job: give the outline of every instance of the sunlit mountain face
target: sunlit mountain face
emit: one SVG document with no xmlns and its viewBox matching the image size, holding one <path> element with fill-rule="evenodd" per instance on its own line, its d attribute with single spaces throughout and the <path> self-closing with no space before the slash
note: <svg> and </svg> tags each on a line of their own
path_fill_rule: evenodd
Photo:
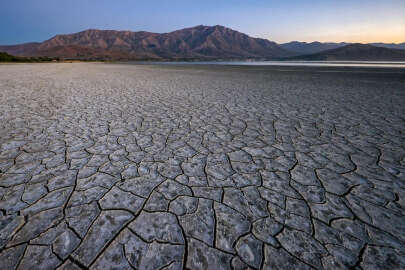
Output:
<svg viewBox="0 0 405 270">
<path fill-rule="evenodd" d="M 29 43 L 17 45 L 0 46 L 0 50 L 16 56 L 26 56 L 35 57 L 42 56 L 77 59 L 104 60 L 216 60 L 232 59 L 283 60 L 304 55 L 309 55 L 327 52 L 327 55 L 320 55 L 305 57 L 305 59 L 314 60 L 403 60 L 405 44 L 393 44 L 377 43 L 373 44 L 329 43 L 313 42 L 309 43 L 296 41 L 282 44 L 260 38 L 254 38 L 248 35 L 220 25 L 210 26 L 199 25 L 194 27 L 186 28 L 163 34 L 143 31 L 134 32 L 130 31 L 103 30 L 91 29 L 71 34 L 57 35 L 41 43 Z"/>
</svg>

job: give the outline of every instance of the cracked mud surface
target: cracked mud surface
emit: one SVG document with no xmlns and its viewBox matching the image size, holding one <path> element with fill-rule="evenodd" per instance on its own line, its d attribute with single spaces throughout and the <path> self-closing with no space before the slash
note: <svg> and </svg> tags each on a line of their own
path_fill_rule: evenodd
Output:
<svg viewBox="0 0 405 270">
<path fill-rule="evenodd" d="M 323 269 L 405 269 L 405 70 L 266 67 L 157 66 L 81 63 L 68 64 L 0 65 L 0 269 Z"/>
</svg>

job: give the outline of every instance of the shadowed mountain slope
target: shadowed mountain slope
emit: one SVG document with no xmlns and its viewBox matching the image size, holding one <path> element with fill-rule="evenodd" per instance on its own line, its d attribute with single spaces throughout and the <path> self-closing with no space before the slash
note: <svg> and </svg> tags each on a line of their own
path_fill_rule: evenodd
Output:
<svg viewBox="0 0 405 270">
<path fill-rule="evenodd" d="M 352 44 L 334 49 L 323 51 L 315 54 L 305 55 L 287 58 L 290 60 L 346 60 L 369 61 L 405 61 L 405 50 L 397 49 L 393 49 L 373 46 L 368 44 Z"/>
<path fill-rule="evenodd" d="M 339 48 L 348 44 L 348 43 L 341 42 L 343 43 L 331 43 L 311 42 L 309 43 L 305 42 L 294 41 L 286 43 L 280 44 L 281 47 L 294 53 L 298 55 L 312 54 L 331 49 Z"/>
<path fill-rule="evenodd" d="M 327 50 L 334 49 L 342 47 L 353 44 L 354 43 L 339 42 L 341 43 L 326 42 L 328 43 L 316 42 L 309 42 L 311 43 L 305 42 L 293 41 L 288 43 L 278 44 L 283 48 L 297 55 L 315 54 Z M 368 44 L 377 47 L 381 47 L 393 49 L 405 49 L 405 43 L 397 43 L 399 44 L 391 43 L 370 43 Z"/>
</svg>

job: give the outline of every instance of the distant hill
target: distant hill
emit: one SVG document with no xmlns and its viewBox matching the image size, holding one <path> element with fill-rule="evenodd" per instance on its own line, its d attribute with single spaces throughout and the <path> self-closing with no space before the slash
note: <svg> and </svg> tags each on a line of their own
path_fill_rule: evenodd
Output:
<svg viewBox="0 0 405 270">
<path fill-rule="evenodd" d="M 307 55 L 297 56 L 288 58 L 288 60 L 315 60 L 330 61 L 334 60 L 341 61 L 349 60 L 356 61 L 405 61 L 405 50 L 397 49 L 393 49 L 373 46 L 368 44 L 350 44 L 345 46 L 334 49 L 328 50 L 313 54 Z"/>
<path fill-rule="evenodd" d="M 301 55 L 317 53 L 323 51 L 338 48 L 346 45 L 349 43 L 329 43 L 313 42 L 309 43 L 305 42 L 293 41 L 286 43 L 280 44 L 281 47 L 294 53 L 297 55 Z"/>
<path fill-rule="evenodd" d="M 27 43 L 15 45 L 5 45 L 1 46 L 0 44 L 0 51 L 10 53 L 8 54 L 14 55 L 27 56 L 31 56 L 32 52 L 36 50 L 41 43 L 35 42 L 31 42 L 33 43 Z M 28 55 L 27 53 L 28 51 Z"/>
<path fill-rule="evenodd" d="M 328 43 L 316 42 L 311 42 L 309 43 L 305 42 L 293 41 L 286 43 L 280 44 L 281 47 L 294 53 L 297 55 L 313 54 L 327 50 L 339 48 L 348 45 L 352 44 L 354 43 L 339 42 L 341 43 L 326 42 Z M 401 43 L 397 44 L 393 43 L 369 43 L 369 45 L 380 47 L 395 49 L 405 49 L 405 43 Z"/>
<path fill-rule="evenodd" d="M 399 44 L 391 43 L 368 43 L 371 45 L 379 47 L 382 47 L 394 49 L 401 49 L 405 50 L 405 42 L 403 43 L 397 43 Z"/>
<path fill-rule="evenodd" d="M 294 55 L 277 44 L 266 39 L 254 38 L 247 35 L 222 26 L 205 26 L 202 25 L 162 34 L 146 32 L 117 31 L 109 30 L 96 30 L 92 29 L 68 35 L 58 35 L 41 43 L 31 43 L 8 46 L 0 46 L 0 50 L 23 56 L 46 56 L 72 58 L 115 59 L 209 59 L 231 59 L 262 58 L 271 59 Z"/>
</svg>

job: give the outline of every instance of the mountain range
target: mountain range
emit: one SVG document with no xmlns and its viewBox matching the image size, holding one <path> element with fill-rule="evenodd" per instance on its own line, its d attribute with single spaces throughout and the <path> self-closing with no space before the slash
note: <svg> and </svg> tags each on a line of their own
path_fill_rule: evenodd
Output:
<svg viewBox="0 0 405 270">
<path fill-rule="evenodd" d="M 350 43 L 344 42 L 336 43 L 328 42 L 324 43 L 318 42 L 311 42 L 309 43 L 305 42 L 294 41 L 286 43 L 280 44 L 281 47 L 285 49 L 298 55 L 313 54 L 332 49 L 343 47 L 348 45 L 357 44 L 355 43 Z M 401 49 L 405 50 L 405 42 L 397 44 L 393 43 L 370 43 L 366 45 L 371 45 L 377 47 L 381 47 L 393 49 Z"/>
<path fill-rule="evenodd" d="M 368 44 L 349 44 L 344 46 L 333 49 L 331 49 L 312 54 L 302 55 L 297 56 L 288 58 L 289 60 L 326 61 L 342 60 L 351 61 L 405 61 L 405 50 L 401 49 L 392 49 L 384 47 L 378 47 Z"/>
<path fill-rule="evenodd" d="M 286 59 L 302 55 L 315 54 L 330 50 L 343 49 L 334 54 L 334 60 L 356 60 L 355 56 L 351 54 L 350 59 L 340 59 L 346 55 L 344 47 L 353 52 L 350 43 L 291 42 L 280 44 L 261 38 L 254 38 L 221 25 L 211 26 L 200 25 L 195 27 L 187 28 L 163 34 L 140 31 L 139 32 L 91 29 L 72 34 L 57 35 L 48 40 L 42 42 L 0 46 L 0 51 L 6 52 L 13 55 L 35 57 L 43 56 L 76 59 L 111 60 L 186 60 L 191 59 L 206 60 L 229 59 Z M 371 53 L 369 60 L 375 60 L 376 54 L 380 60 L 405 60 L 394 48 L 405 49 L 405 43 L 399 44 L 389 44 L 377 43 L 372 45 L 356 44 L 356 51 L 363 60 L 370 51 L 370 47 L 387 47 L 382 54 Z"/>
</svg>

